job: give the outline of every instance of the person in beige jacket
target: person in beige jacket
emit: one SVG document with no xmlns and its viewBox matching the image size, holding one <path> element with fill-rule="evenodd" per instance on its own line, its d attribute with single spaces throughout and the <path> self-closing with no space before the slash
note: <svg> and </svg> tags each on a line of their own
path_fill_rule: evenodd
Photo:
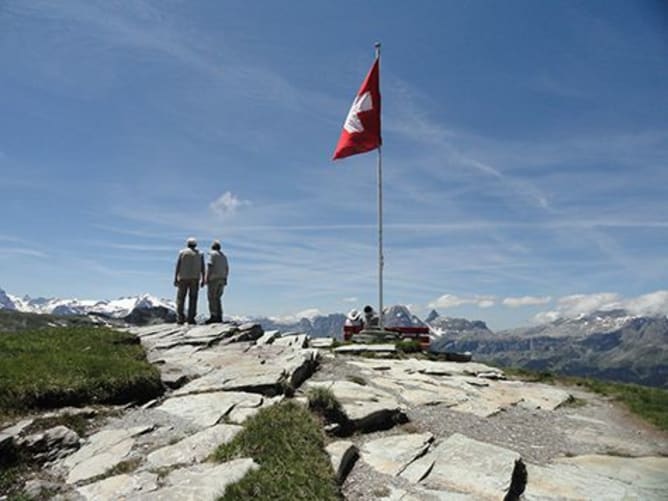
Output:
<svg viewBox="0 0 668 501">
<path fill-rule="evenodd" d="M 174 286 L 177 287 L 177 324 L 183 324 L 186 318 L 184 310 L 186 294 L 189 298 L 187 321 L 190 324 L 196 324 L 195 318 L 197 311 L 198 289 L 201 281 L 202 288 L 205 282 L 205 277 L 204 256 L 197 248 L 197 241 L 191 237 L 187 239 L 186 248 L 180 251 L 176 264 L 174 280 Z"/>
<path fill-rule="evenodd" d="M 223 312 L 221 299 L 227 282 L 229 271 L 228 261 L 225 255 L 221 250 L 221 245 L 219 241 L 215 239 L 212 243 L 208 261 L 205 280 L 207 288 L 210 317 L 206 323 L 214 323 L 223 322 Z"/>
</svg>

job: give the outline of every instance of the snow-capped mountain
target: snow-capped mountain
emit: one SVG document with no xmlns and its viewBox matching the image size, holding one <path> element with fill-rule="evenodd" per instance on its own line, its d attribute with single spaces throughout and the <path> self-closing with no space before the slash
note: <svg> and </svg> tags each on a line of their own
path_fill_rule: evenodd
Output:
<svg viewBox="0 0 668 501">
<path fill-rule="evenodd" d="M 580 376 L 588 376 L 662 387 L 668 387 L 668 319 L 665 315 L 647 316 L 635 316 L 624 310 L 597 311 L 574 318 L 562 318 L 536 326 L 495 332 L 475 327 L 475 323 L 462 319 L 443 319 L 439 324 L 439 316 L 433 316 L 431 326 L 439 325 L 441 336 L 432 341 L 432 351 L 472 352 L 475 359 L 501 365 Z"/>
<path fill-rule="evenodd" d="M 478 320 L 468 320 L 463 318 L 445 317 L 441 316 L 433 309 L 428 316 L 426 322 L 430 327 L 434 335 L 438 337 L 449 336 L 475 335 L 480 336 L 493 335 L 493 333 L 487 326 L 484 321 Z"/>
<path fill-rule="evenodd" d="M 4 290 L 0 289 L 0 309 L 4 309 L 13 310 L 17 309 L 14 301 L 10 296 L 6 294 Z"/>
<path fill-rule="evenodd" d="M 294 318 L 276 318 L 260 317 L 252 318 L 251 320 L 260 324 L 265 331 L 274 330 L 279 330 L 283 332 L 293 331 L 297 331 L 305 333 L 312 337 L 328 337 L 341 338 L 344 324 L 346 316 L 340 312 L 327 315 L 315 315 L 298 319 Z"/>
<path fill-rule="evenodd" d="M 633 315 L 622 309 L 614 309 L 616 310 L 597 311 L 572 318 L 560 318 L 534 326 L 511 329 L 499 332 L 505 335 L 519 335 L 523 337 L 544 336 L 582 339 L 596 333 L 613 331 L 621 329 L 638 318 L 646 318 L 639 315 Z"/>
<path fill-rule="evenodd" d="M 424 327 L 428 325 L 409 310 L 409 308 L 403 305 L 394 305 L 384 309 L 384 325 L 387 327 Z"/>
<path fill-rule="evenodd" d="M 5 309 L 28 313 L 47 314 L 62 316 L 75 315 L 95 315 L 109 318 L 126 320 L 132 323 L 145 323 L 151 317 L 164 320 L 173 320 L 175 315 L 175 305 L 173 301 L 164 299 L 159 299 L 148 294 L 138 296 L 121 298 L 113 300 L 90 300 L 47 298 L 39 297 L 34 299 L 29 296 L 19 297 L 7 294 L 0 288 L 0 309 Z M 134 318 L 140 322 L 133 322 Z"/>
<path fill-rule="evenodd" d="M 344 313 L 316 314 L 316 310 L 306 310 L 295 317 L 263 317 L 255 318 L 251 320 L 261 324 L 264 330 L 297 331 L 306 333 L 313 337 L 334 337 L 338 339 L 342 338 L 343 328 L 346 317 Z M 399 326 L 414 327 L 427 325 L 420 318 L 415 315 L 404 305 L 394 305 L 384 309 L 384 319 L 386 327 L 395 327 Z"/>
</svg>

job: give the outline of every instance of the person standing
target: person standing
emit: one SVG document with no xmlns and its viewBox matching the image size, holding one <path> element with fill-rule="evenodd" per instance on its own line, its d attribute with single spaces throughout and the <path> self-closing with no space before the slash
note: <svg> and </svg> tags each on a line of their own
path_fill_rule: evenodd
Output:
<svg viewBox="0 0 668 501">
<path fill-rule="evenodd" d="M 215 239 L 212 243 L 207 266 L 205 281 L 207 285 L 207 289 L 210 317 L 205 323 L 212 323 L 223 322 L 223 312 L 221 299 L 227 282 L 229 271 L 229 267 L 227 258 L 221 250 L 221 243 Z"/>
<path fill-rule="evenodd" d="M 197 248 L 197 242 L 195 238 L 191 237 L 187 239 L 186 248 L 180 251 L 176 264 L 174 280 L 174 286 L 177 287 L 177 324 L 183 324 L 186 317 L 184 312 L 185 300 L 187 294 L 189 299 L 187 320 L 188 324 L 196 324 L 195 320 L 197 309 L 198 289 L 201 281 L 201 286 L 204 286 L 205 275 L 204 256 Z"/>
</svg>

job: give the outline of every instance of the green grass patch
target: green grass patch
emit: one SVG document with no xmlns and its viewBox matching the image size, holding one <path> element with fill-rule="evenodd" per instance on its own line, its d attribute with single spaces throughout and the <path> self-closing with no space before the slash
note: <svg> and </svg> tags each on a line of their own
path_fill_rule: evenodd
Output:
<svg viewBox="0 0 668 501">
<path fill-rule="evenodd" d="M 101 327 L 86 326 L 82 327 L 66 327 L 24 331 L 16 333 L 0 333 L 0 418 L 21 413 L 31 409 L 46 408 L 93 403 L 123 403 L 149 400 L 163 392 L 158 370 L 146 362 L 144 352 L 136 337 L 129 334 Z"/>
<path fill-rule="evenodd" d="M 422 351 L 422 347 L 419 341 L 410 339 L 407 339 L 396 342 L 395 346 L 398 351 L 404 353 L 417 353 Z"/>
<path fill-rule="evenodd" d="M 261 467 L 247 474 L 242 480 L 228 487 L 221 500 L 255 499 L 262 500 L 285 500 L 308 499 L 328 501 L 342 499 L 334 477 L 329 458 L 324 449 L 324 436 L 318 421 L 307 409 L 292 401 L 287 401 L 265 409 L 246 421 L 244 430 L 236 436 L 234 440 L 219 447 L 214 455 L 216 461 L 223 462 L 242 457 L 252 457 Z"/>
<path fill-rule="evenodd" d="M 91 428 L 92 420 L 87 418 L 82 415 L 77 415 L 65 414 L 67 415 L 48 417 L 38 417 L 31 425 L 27 427 L 24 433 L 36 433 L 58 426 L 65 426 L 74 431 L 81 436 L 85 435 L 87 431 Z"/>
<path fill-rule="evenodd" d="M 314 387 L 307 390 L 308 405 L 310 410 L 323 418 L 327 421 L 337 423 L 344 425 L 348 423 L 348 419 L 340 403 L 334 394 L 330 389 L 323 387 Z"/>
<path fill-rule="evenodd" d="M 626 383 L 616 383 L 597 380 L 589 378 L 576 378 L 576 383 L 589 389 L 597 393 L 611 397 L 616 400 L 622 402 L 634 413 L 663 430 L 668 432 L 668 390 Z"/>
<path fill-rule="evenodd" d="M 668 390 L 634 384 L 603 381 L 591 378 L 568 376 L 560 376 L 547 372 L 532 372 L 525 369 L 509 368 L 502 369 L 506 375 L 527 381 L 569 385 L 583 387 L 591 391 L 611 398 L 626 405 L 632 412 L 663 430 L 668 431 Z"/>
</svg>

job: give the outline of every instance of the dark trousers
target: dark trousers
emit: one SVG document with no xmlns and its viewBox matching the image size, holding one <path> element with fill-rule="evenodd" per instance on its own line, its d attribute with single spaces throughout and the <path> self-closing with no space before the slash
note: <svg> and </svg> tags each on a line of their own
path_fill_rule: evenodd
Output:
<svg viewBox="0 0 668 501">
<path fill-rule="evenodd" d="M 223 312 L 221 300 L 226 282 L 222 279 L 210 279 L 208 282 L 208 288 L 207 290 L 210 315 L 212 319 L 222 321 Z"/>
<path fill-rule="evenodd" d="M 182 279 L 178 281 L 177 300 L 177 321 L 182 323 L 185 319 L 184 308 L 186 295 L 188 295 L 189 300 L 187 321 L 193 323 L 195 322 L 195 318 L 197 311 L 198 290 L 199 280 L 197 279 Z"/>
</svg>

